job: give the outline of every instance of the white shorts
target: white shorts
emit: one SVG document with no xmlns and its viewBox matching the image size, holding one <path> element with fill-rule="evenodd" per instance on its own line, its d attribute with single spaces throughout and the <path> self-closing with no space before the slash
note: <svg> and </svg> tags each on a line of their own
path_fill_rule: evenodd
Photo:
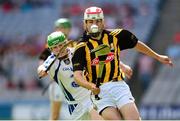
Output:
<svg viewBox="0 0 180 121">
<path fill-rule="evenodd" d="M 69 111 L 69 106 L 66 102 L 64 105 L 64 103 L 61 105 L 60 118 L 58 119 L 63 120 L 90 120 L 90 114 L 88 110 L 84 111 L 86 110 L 81 109 L 80 113 L 79 111 L 77 111 L 79 107 L 78 105 L 77 108 L 76 107 L 74 111 L 71 115 Z"/>
<path fill-rule="evenodd" d="M 92 108 L 93 108 L 92 103 L 90 99 L 90 95 L 88 95 L 84 98 L 83 99 L 82 101 L 76 102 L 72 102 L 72 103 L 70 102 L 68 103 L 65 98 L 63 93 L 59 86 L 56 82 L 53 82 L 49 87 L 49 97 L 51 101 L 60 101 L 62 103 L 60 113 L 60 120 L 90 120 L 90 112 Z"/>
<path fill-rule="evenodd" d="M 100 92 L 98 96 L 100 97 L 100 100 L 95 100 L 94 95 L 92 98 L 93 102 L 95 105 L 97 109 L 98 113 L 101 113 L 103 109 L 105 109 L 107 107 L 113 107 L 118 108 L 120 109 L 123 105 L 134 102 L 134 97 L 132 96 L 129 86 L 125 83 L 127 82 L 122 81 L 118 81 L 116 82 L 110 82 L 104 83 L 104 84 L 100 86 Z"/>
<path fill-rule="evenodd" d="M 60 118 L 58 119 L 63 120 L 90 120 L 91 116 L 90 118 L 90 112 L 93 107 L 92 104 L 93 103 L 89 100 L 90 101 L 83 101 L 79 103 L 71 104 L 66 103 L 68 102 L 62 102 L 60 113 Z M 73 113 L 70 113 L 71 112 Z"/>
<path fill-rule="evenodd" d="M 79 102 L 72 113 L 71 118 L 72 116 L 72 120 L 90 120 L 90 111 L 91 111 L 93 107 L 92 103 L 90 99 L 90 98 L 89 96 L 86 100 Z"/>
</svg>

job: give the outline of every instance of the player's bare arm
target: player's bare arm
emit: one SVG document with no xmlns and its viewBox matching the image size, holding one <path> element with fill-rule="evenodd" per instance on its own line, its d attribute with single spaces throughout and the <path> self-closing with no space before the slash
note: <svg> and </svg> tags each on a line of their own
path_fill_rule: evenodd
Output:
<svg viewBox="0 0 180 121">
<path fill-rule="evenodd" d="M 99 87 L 98 89 L 94 83 L 91 83 L 87 81 L 83 78 L 83 72 L 81 71 L 75 71 L 74 73 L 74 77 L 76 81 L 77 84 L 87 89 L 92 91 L 94 95 L 95 95 L 99 94 L 100 90 Z"/>
<path fill-rule="evenodd" d="M 157 53 L 150 48 L 142 42 L 140 41 L 138 41 L 135 47 L 136 50 L 149 56 L 154 58 L 164 64 L 166 64 L 172 66 L 173 66 L 172 60 L 167 56 L 165 55 L 161 55 Z"/>
</svg>

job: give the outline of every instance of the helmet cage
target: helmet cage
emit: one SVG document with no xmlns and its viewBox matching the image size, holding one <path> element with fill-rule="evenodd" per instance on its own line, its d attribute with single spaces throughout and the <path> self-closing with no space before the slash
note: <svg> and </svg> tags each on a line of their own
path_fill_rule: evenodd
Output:
<svg viewBox="0 0 180 121">
<path fill-rule="evenodd" d="M 98 7 L 90 7 L 86 9 L 84 13 L 84 20 L 89 20 L 96 19 L 100 19 L 104 20 L 104 17 L 102 9 Z"/>
</svg>

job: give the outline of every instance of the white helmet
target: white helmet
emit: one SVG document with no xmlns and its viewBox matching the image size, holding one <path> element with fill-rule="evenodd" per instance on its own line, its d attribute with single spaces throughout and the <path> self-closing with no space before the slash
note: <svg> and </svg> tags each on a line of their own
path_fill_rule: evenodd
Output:
<svg viewBox="0 0 180 121">
<path fill-rule="evenodd" d="M 88 20 L 97 19 L 103 19 L 104 21 L 104 17 L 102 9 L 98 7 L 90 7 L 86 9 L 84 13 L 84 20 Z"/>
</svg>

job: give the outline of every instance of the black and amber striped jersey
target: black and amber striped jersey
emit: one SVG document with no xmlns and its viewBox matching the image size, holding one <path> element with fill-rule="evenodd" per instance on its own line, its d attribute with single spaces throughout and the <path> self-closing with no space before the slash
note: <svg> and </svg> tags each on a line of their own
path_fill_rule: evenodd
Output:
<svg viewBox="0 0 180 121">
<path fill-rule="evenodd" d="M 135 35 L 128 31 L 129 30 L 118 29 L 114 29 L 112 30 L 103 30 L 101 37 L 99 40 L 94 39 L 89 36 L 85 36 L 83 37 L 83 41 L 76 46 L 76 49 L 74 55 L 72 59 L 73 65 L 73 70 L 75 71 L 79 70 L 84 71 L 85 69 L 85 77 L 87 81 L 91 82 L 96 83 L 97 76 L 99 71 L 99 65 L 97 64 L 98 65 L 93 64 L 96 57 L 95 53 L 91 53 L 91 49 L 92 50 L 102 44 L 108 45 L 110 48 L 112 60 L 104 65 L 104 68 L 102 73 L 101 82 L 102 83 L 108 82 L 115 79 L 117 80 L 121 80 L 123 79 L 121 70 L 120 69 L 120 52 L 125 49 L 134 48 L 137 43 L 138 40 Z"/>
</svg>

